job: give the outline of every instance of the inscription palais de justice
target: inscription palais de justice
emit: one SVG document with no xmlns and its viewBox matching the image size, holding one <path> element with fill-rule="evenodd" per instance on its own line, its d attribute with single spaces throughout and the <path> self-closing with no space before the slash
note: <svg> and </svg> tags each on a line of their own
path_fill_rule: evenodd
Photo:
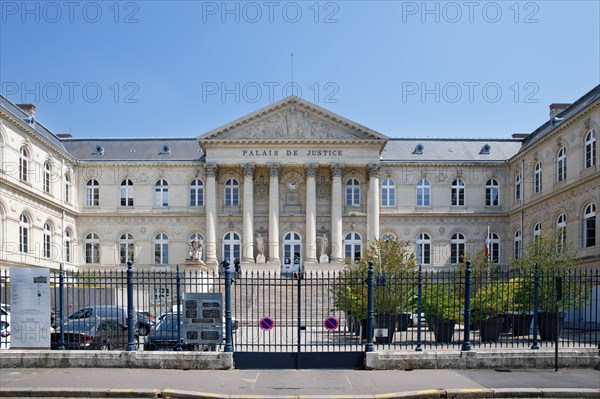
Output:
<svg viewBox="0 0 600 399">
<path fill-rule="evenodd" d="M 334 156 L 341 157 L 343 156 L 343 150 L 242 150 L 242 156 L 247 157 L 275 157 L 279 156 L 296 157 L 296 156 L 313 157 Z"/>
</svg>

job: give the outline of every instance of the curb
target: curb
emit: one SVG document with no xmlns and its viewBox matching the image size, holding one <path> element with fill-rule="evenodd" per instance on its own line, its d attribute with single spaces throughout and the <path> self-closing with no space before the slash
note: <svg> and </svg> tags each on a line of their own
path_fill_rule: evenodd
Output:
<svg viewBox="0 0 600 399">
<path fill-rule="evenodd" d="M 578 388 L 574 389 L 564 388 L 508 388 L 486 389 L 451 389 L 443 390 L 437 389 L 369 395 L 235 395 L 188 391 L 171 389 L 92 389 L 46 388 L 13 388 L 11 389 L 0 389 L 0 397 L 22 398 L 27 397 L 37 398 L 48 397 L 79 398 L 161 398 L 184 399 L 274 399 L 278 398 L 291 399 L 417 399 L 444 398 L 591 398 L 600 398 L 600 389 Z"/>
</svg>

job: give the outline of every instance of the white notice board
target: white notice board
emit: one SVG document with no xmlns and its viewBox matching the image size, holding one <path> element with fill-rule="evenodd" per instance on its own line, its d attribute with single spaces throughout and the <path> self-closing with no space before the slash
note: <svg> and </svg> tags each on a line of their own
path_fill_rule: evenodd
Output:
<svg viewBox="0 0 600 399">
<path fill-rule="evenodd" d="M 49 348 L 51 335 L 50 314 L 50 289 L 49 268 L 11 268 L 10 272 L 11 294 L 11 348 Z"/>
</svg>

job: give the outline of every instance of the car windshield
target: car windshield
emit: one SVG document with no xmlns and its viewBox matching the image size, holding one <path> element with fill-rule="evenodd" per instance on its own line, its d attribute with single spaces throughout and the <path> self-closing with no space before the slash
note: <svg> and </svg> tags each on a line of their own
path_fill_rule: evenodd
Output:
<svg viewBox="0 0 600 399">
<path fill-rule="evenodd" d="M 175 327 L 177 322 L 176 318 L 168 316 L 164 318 L 163 318 L 160 322 L 156 327 L 156 331 L 167 332 L 173 332 L 177 329 Z"/>
</svg>

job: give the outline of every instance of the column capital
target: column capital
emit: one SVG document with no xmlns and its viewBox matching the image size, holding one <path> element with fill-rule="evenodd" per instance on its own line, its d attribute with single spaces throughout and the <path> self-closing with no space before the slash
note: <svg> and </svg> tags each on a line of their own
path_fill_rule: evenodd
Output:
<svg viewBox="0 0 600 399">
<path fill-rule="evenodd" d="M 318 172 L 319 166 L 319 164 L 317 163 L 309 163 L 305 165 L 305 167 L 307 174 L 308 177 L 314 177 L 316 178 Z"/>
<path fill-rule="evenodd" d="M 268 165 L 271 177 L 279 177 L 281 169 L 281 164 L 279 163 L 270 163 Z"/>
<path fill-rule="evenodd" d="M 330 165 L 330 169 L 332 177 L 342 177 L 344 169 L 344 165 L 341 163 L 334 163 Z"/>
<path fill-rule="evenodd" d="M 207 177 L 216 177 L 218 172 L 218 164 L 216 163 L 206 163 L 205 168 L 206 173 Z"/>
<path fill-rule="evenodd" d="M 245 163 L 247 164 L 243 164 L 242 167 L 245 179 L 246 178 L 250 178 L 250 179 L 254 177 L 255 167 L 256 169 L 256 164 L 254 163 Z"/>
<path fill-rule="evenodd" d="M 380 177 L 381 169 L 381 165 L 377 163 L 369 163 L 368 165 L 368 169 L 369 177 L 378 178 Z"/>
</svg>

